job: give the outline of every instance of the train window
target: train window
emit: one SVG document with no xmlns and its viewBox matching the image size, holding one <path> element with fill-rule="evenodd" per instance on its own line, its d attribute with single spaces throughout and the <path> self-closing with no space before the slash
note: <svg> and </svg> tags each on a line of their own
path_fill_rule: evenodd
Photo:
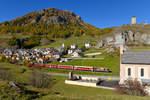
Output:
<svg viewBox="0 0 150 100">
<path fill-rule="evenodd" d="M 131 68 L 128 68 L 128 76 L 131 76 Z"/>
</svg>

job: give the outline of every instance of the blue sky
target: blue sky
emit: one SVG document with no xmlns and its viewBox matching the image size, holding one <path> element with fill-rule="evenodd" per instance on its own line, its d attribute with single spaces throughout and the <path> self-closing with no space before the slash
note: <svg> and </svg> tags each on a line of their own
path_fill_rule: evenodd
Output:
<svg viewBox="0 0 150 100">
<path fill-rule="evenodd" d="M 7 21 L 11 20 L 17 17 L 22 16 L 32 11 L 37 11 L 44 8 L 59 8 L 59 9 L 72 11 L 78 15 L 82 17 L 83 21 L 84 21 L 97 27 L 102 28 L 114 26 L 119 26 L 123 24 L 129 24 L 132 16 L 136 16 L 137 18 L 137 22 L 139 23 L 147 21 L 149 24 L 150 22 L 150 0 L 1 0 L 0 3 L 0 22 Z"/>
</svg>

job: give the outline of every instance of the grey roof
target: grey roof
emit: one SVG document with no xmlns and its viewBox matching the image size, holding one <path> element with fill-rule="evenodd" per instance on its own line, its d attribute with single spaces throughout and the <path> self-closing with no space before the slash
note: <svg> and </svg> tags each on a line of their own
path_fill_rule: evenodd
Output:
<svg viewBox="0 0 150 100">
<path fill-rule="evenodd" d="M 122 58 L 122 63 L 125 64 L 150 64 L 150 50 L 137 50 L 135 51 L 125 51 Z"/>
</svg>

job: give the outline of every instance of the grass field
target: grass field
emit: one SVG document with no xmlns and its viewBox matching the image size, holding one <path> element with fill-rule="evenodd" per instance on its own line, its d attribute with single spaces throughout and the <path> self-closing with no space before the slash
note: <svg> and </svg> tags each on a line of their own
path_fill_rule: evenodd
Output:
<svg viewBox="0 0 150 100">
<path fill-rule="evenodd" d="M 65 46 L 70 46 L 71 44 L 75 44 L 79 46 L 80 47 L 84 46 L 84 43 L 89 42 L 93 43 L 94 45 L 96 42 L 97 38 L 96 38 L 89 36 L 83 36 L 79 37 L 70 37 L 66 39 L 60 39 L 54 40 L 56 41 L 48 45 L 33 47 L 36 48 L 45 48 L 54 47 L 58 47 L 62 46 L 62 42 L 63 44 L 64 42 Z"/>
<path fill-rule="evenodd" d="M 97 100 L 149 100 L 150 98 L 150 97 L 131 96 L 127 95 L 121 95 L 117 94 L 114 90 L 110 90 L 98 88 L 86 87 L 71 85 L 65 84 L 64 82 L 67 77 L 53 76 L 52 76 L 55 80 L 55 84 L 51 85 L 53 86 L 47 89 L 39 89 L 31 87 L 26 87 L 31 90 L 38 91 L 41 93 L 47 93 L 41 97 L 34 100 L 92 100 L 90 99 Z M 0 63 L 0 68 L 8 68 L 13 72 L 12 76 L 16 77 L 17 81 L 23 83 L 27 83 L 32 70 L 31 69 L 31 68 L 24 66 L 19 66 L 11 64 L 5 63 Z M 7 85 L 7 83 L 2 81 L 0 81 L 0 88 L 3 85 Z M 27 70 L 23 73 L 21 73 L 23 69 L 25 69 Z"/>
<path fill-rule="evenodd" d="M 119 64 L 119 60 L 117 57 L 116 59 L 108 58 L 109 59 L 99 60 L 74 60 L 70 62 L 68 62 L 58 63 L 60 62 L 50 63 L 53 64 L 68 65 L 75 65 L 86 66 L 84 65 L 88 66 L 103 67 L 111 68 L 109 69 L 113 72 L 108 74 L 100 73 L 94 73 L 79 71 L 75 71 L 76 74 L 80 74 L 78 73 L 83 74 L 88 74 L 92 75 L 90 74 L 95 75 L 93 74 L 98 75 L 108 75 L 119 76 L 119 71 L 120 69 Z M 49 69 L 49 71 L 56 72 L 60 72 L 65 73 L 63 72 L 67 73 L 70 71 L 66 70 L 61 70 L 55 69 L 57 70 L 53 69 Z M 110 63 L 107 63 L 108 62 Z"/>
<path fill-rule="evenodd" d="M 24 83 L 24 84 L 28 83 L 28 78 L 30 75 L 32 70 L 29 70 L 29 68 L 25 66 L 18 66 L 13 64 L 5 63 L 0 63 L 0 68 L 7 68 L 11 70 L 9 70 L 11 73 L 12 79 L 20 83 Z M 23 73 L 20 73 L 24 70 L 27 70 Z"/>
<path fill-rule="evenodd" d="M 59 80 L 52 89 L 53 90 L 56 92 L 58 92 L 61 94 L 48 95 L 43 97 L 43 98 L 37 100 L 50 100 L 48 99 L 53 98 L 53 100 L 58 99 L 58 100 L 62 99 L 65 100 L 63 99 L 70 100 L 93 100 L 91 99 L 96 100 L 149 100 L 150 98 L 150 97 L 140 97 L 136 96 L 120 95 L 116 94 L 114 90 L 110 90 L 97 88 L 86 87 L 71 85 L 65 84 L 64 81 L 66 78 L 64 77 L 56 77 L 57 80 Z"/>
<path fill-rule="evenodd" d="M 120 66 L 120 57 L 118 56 L 116 56 L 112 57 L 107 55 L 109 54 L 104 54 L 106 53 L 96 56 L 102 58 L 104 57 L 105 58 L 100 60 L 98 59 L 75 59 L 71 61 L 67 62 L 61 62 L 63 63 L 57 62 L 48 63 L 50 64 L 65 65 L 71 65 L 86 66 L 101 67 L 105 67 L 111 69 L 109 70 L 113 72 L 108 74 L 106 73 L 107 74 L 101 73 L 97 73 L 81 72 L 81 71 L 79 72 L 75 71 L 76 74 L 87 74 L 94 75 L 92 74 L 99 75 L 108 75 L 119 76 Z M 59 70 L 49 69 L 49 71 L 56 72 L 68 73 L 70 71 L 66 70 Z"/>
</svg>

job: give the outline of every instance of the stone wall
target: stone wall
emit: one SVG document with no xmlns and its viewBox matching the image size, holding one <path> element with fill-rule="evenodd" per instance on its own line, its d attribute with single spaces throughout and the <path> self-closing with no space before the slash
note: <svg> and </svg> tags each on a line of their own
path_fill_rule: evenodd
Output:
<svg viewBox="0 0 150 100">
<path fill-rule="evenodd" d="M 105 87 L 101 86 L 97 86 L 96 83 L 88 82 L 77 81 L 65 80 L 65 83 L 68 84 L 74 85 L 85 86 L 90 87 L 101 88 L 114 90 L 116 88 Z"/>
</svg>

